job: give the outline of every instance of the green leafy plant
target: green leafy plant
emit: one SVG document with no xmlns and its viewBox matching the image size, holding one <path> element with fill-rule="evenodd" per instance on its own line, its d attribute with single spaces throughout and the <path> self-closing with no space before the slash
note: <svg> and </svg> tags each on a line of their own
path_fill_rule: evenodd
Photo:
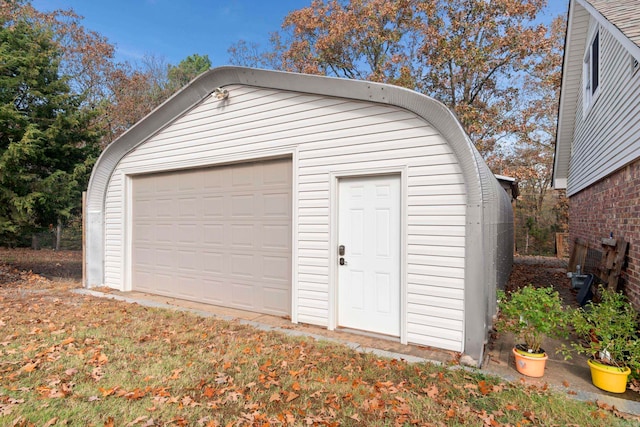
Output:
<svg viewBox="0 0 640 427">
<path fill-rule="evenodd" d="M 558 337 L 567 336 L 566 312 L 563 307 L 561 299 L 557 291 L 549 287 L 537 288 L 529 285 L 507 294 L 503 291 L 498 291 L 498 305 L 500 314 L 495 324 L 497 332 L 510 332 L 515 334 L 517 338 L 523 341 L 529 353 L 542 353 L 541 347 L 544 336 Z"/>
<path fill-rule="evenodd" d="M 640 371 L 640 347 L 638 325 L 638 314 L 632 305 L 622 293 L 610 291 L 600 286 L 599 292 L 600 298 L 600 303 L 589 302 L 584 308 L 571 310 L 569 317 L 570 323 L 574 329 L 579 341 L 571 343 L 571 348 L 577 353 L 586 355 L 603 364 L 620 367 L 628 367 L 637 375 Z M 569 359 L 571 350 L 565 347 L 560 351 Z"/>
</svg>

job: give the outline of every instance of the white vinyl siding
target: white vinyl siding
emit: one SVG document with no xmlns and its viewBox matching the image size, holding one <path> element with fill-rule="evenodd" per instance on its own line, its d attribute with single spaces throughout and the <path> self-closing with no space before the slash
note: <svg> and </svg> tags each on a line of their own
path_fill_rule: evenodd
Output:
<svg viewBox="0 0 640 427">
<path fill-rule="evenodd" d="M 608 31 L 600 28 L 600 83 L 598 100 L 590 108 L 586 116 L 581 108 L 577 108 L 571 159 L 567 195 L 572 195 L 594 183 L 634 160 L 640 156 L 640 123 L 637 119 L 640 115 L 640 74 L 631 72 L 629 65 L 629 53 Z M 593 19 L 590 26 L 592 31 L 597 25 Z M 581 93 L 577 101 L 579 106 L 583 101 Z"/>
<path fill-rule="evenodd" d="M 105 224 L 105 285 L 121 288 L 125 272 L 124 175 L 214 165 L 293 153 L 294 214 L 294 316 L 298 322 L 329 326 L 330 285 L 334 279 L 330 274 L 330 257 L 331 177 L 357 169 L 365 171 L 380 168 L 406 170 L 407 188 L 402 189 L 407 204 L 404 208 L 406 229 L 406 325 L 408 342 L 459 351 L 463 351 L 466 189 L 458 161 L 446 140 L 431 126 L 415 114 L 396 107 L 315 95 L 310 95 L 237 85 L 225 87 L 231 93 L 227 102 L 208 98 L 123 158 L 112 176 L 106 201 Z"/>
</svg>

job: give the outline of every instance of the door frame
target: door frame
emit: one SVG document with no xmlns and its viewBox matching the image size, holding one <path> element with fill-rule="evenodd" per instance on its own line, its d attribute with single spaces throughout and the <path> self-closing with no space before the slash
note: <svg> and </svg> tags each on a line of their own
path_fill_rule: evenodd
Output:
<svg viewBox="0 0 640 427">
<path fill-rule="evenodd" d="M 337 172 L 330 172 L 330 201 L 329 260 L 329 282 L 328 291 L 329 295 L 328 316 L 328 330 L 335 330 L 338 325 L 338 245 L 339 197 L 338 192 L 340 179 L 351 178 L 361 178 L 392 175 L 400 176 L 400 255 L 399 259 L 400 275 L 399 281 L 400 287 L 400 344 L 407 344 L 407 261 L 407 225 L 406 221 L 407 213 L 407 166 L 399 167 L 342 170 Z"/>
</svg>

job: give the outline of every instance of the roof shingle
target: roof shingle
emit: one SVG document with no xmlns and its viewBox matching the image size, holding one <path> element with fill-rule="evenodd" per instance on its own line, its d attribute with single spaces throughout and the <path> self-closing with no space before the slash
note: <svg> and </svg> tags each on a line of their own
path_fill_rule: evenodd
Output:
<svg viewBox="0 0 640 427">
<path fill-rule="evenodd" d="M 585 0 L 590 4 L 610 22 L 614 25 L 627 37 L 636 45 L 640 46 L 640 0 Z"/>
</svg>

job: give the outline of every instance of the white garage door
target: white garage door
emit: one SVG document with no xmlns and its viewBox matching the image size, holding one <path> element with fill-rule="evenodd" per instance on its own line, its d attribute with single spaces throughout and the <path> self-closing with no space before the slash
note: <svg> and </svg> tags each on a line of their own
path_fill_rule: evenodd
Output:
<svg viewBox="0 0 640 427">
<path fill-rule="evenodd" d="M 277 315 L 290 315 L 291 297 L 291 212 L 292 170 L 290 158 L 209 168 L 139 176 L 133 179 L 132 286 L 135 290 Z"/>
</svg>

